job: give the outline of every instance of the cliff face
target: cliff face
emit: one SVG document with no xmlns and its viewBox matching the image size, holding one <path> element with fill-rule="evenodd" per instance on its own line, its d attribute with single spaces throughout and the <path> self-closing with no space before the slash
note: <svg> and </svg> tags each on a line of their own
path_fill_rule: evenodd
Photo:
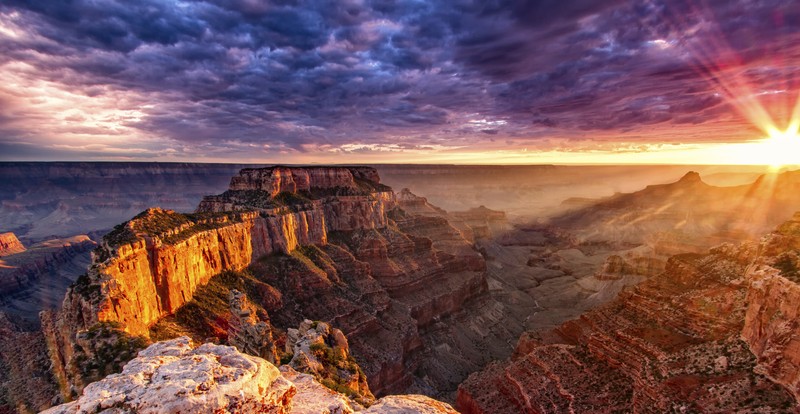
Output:
<svg viewBox="0 0 800 414">
<path fill-rule="evenodd" d="M 249 169 L 242 169 L 238 175 L 232 178 L 229 190 L 258 190 L 267 192 L 273 197 L 282 192 L 294 193 L 322 189 L 347 188 L 357 189 L 356 180 L 365 180 L 375 183 L 380 183 L 380 178 L 374 169 L 366 167 L 305 167 L 301 168 L 281 167 L 273 167 L 269 168 Z"/>
<path fill-rule="evenodd" d="M 344 168 L 271 168 L 243 171 L 231 181 L 231 188 L 221 195 L 206 197 L 194 215 L 155 209 L 148 210 L 107 234 L 88 273 L 68 291 L 60 314 L 42 316 L 55 372 L 67 394 L 76 392 L 98 375 L 86 377 L 78 367 L 86 357 L 73 344 L 81 343 L 80 349 L 91 348 L 82 335 L 99 324 L 115 327 L 128 338 L 171 335 L 189 331 L 202 340 L 211 335 L 235 343 L 239 339 L 230 308 L 216 303 L 227 303 L 232 289 L 244 292 L 270 313 L 271 322 L 281 330 L 296 326 L 305 319 L 325 321 L 341 327 L 375 394 L 403 390 L 413 382 L 413 373 L 422 357 L 420 330 L 438 318 L 461 310 L 466 301 L 486 291 L 485 265 L 481 257 L 443 217 L 430 222 L 408 216 L 398 210 L 391 189 L 380 184 L 374 169 L 352 167 Z"/>
<path fill-rule="evenodd" d="M 0 233 L 0 257 L 12 254 L 20 253 L 26 249 L 21 242 L 17 239 L 16 235 L 12 232 L 5 233 Z"/>
<path fill-rule="evenodd" d="M 612 412 L 616 410 L 642 412 L 697 411 L 734 412 L 768 408 L 774 412 L 788 411 L 797 406 L 800 330 L 797 325 L 798 305 L 797 249 L 800 245 L 800 216 L 796 216 L 762 241 L 741 246 L 722 245 L 703 255 L 687 254 L 671 257 L 663 273 L 621 293 L 617 299 L 551 331 L 529 333 L 520 338 L 514 357 L 507 362 L 494 364 L 465 381 L 459 389 L 458 406 L 465 413 L 518 412 Z M 606 266 L 607 273 L 614 274 L 624 270 L 626 264 L 612 259 Z"/>
<path fill-rule="evenodd" d="M 750 267 L 747 295 L 748 306 L 741 335 L 758 361 L 757 371 L 765 375 L 774 381 L 785 386 L 794 396 L 796 400 L 800 400 L 800 284 L 800 272 L 800 261 L 798 257 L 800 246 L 800 213 L 794 215 L 792 220 L 779 227 L 778 231 L 766 237 L 762 243 L 764 254 Z"/>
<path fill-rule="evenodd" d="M 266 215 L 279 215 L 288 208 L 295 211 L 305 211 L 311 214 L 324 216 L 325 220 L 321 227 L 329 231 L 349 231 L 387 227 L 386 213 L 395 206 L 394 194 L 389 187 L 380 184 L 380 180 L 375 169 L 360 167 L 309 167 L 301 168 L 273 167 L 258 169 L 245 169 L 231 179 L 230 189 L 221 195 L 204 197 L 197 210 L 201 212 L 219 212 L 237 210 L 258 211 Z"/>
<path fill-rule="evenodd" d="M 164 316 L 173 313 L 190 300 L 198 287 L 205 284 L 213 276 L 225 270 L 241 270 L 258 258 L 274 252 L 289 252 L 301 245 L 327 243 L 323 216 L 308 211 L 290 212 L 278 216 L 262 217 L 255 213 L 224 214 L 202 218 L 189 217 L 170 211 L 150 209 L 130 221 L 117 233 L 112 232 L 100 250 L 85 280 L 68 294 L 74 300 L 89 301 L 93 319 L 86 328 L 97 322 L 119 322 L 129 334 L 146 336 L 150 325 Z M 135 240 L 115 245 L 113 239 L 127 232 L 131 234 Z M 161 232 L 145 234 L 144 230 L 163 224 L 167 226 Z M 95 296 L 81 295 L 81 293 L 98 292 Z M 170 225 L 180 223 L 175 228 Z"/>
</svg>

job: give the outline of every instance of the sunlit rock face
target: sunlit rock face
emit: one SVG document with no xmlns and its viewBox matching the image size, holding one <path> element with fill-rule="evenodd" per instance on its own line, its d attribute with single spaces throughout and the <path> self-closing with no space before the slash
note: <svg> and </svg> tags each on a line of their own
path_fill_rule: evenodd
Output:
<svg viewBox="0 0 800 414">
<path fill-rule="evenodd" d="M 275 414 L 290 413 L 307 414 L 330 413 L 347 414 L 357 411 L 367 413 L 452 414 L 457 412 L 447 404 L 420 395 L 405 395 L 385 397 L 367 409 L 342 394 L 331 391 L 320 384 L 310 375 L 302 374 L 288 367 L 278 369 L 268 361 L 239 352 L 236 348 L 207 343 L 195 348 L 188 337 L 156 343 L 140 352 L 136 358 L 127 363 L 121 373 L 112 375 L 88 385 L 78 400 L 46 410 L 44 414 L 181 413 L 270 413 Z"/>
<path fill-rule="evenodd" d="M 16 235 L 12 232 L 8 232 L 0 234 L 0 257 L 21 252 L 25 250 L 25 248 L 21 242 L 17 239 Z"/>
<path fill-rule="evenodd" d="M 467 413 L 524 412 L 612 412 L 616 411 L 653 412 L 757 412 L 789 412 L 797 407 L 799 358 L 796 351 L 800 330 L 796 324 L 798 313 L 798 248 L 800 244 L 800 214 L 757 243 L 746 243 L 740 247 L 725 243 L 704 254 L 685 254 L 671 257 L 663 273 L 621 293 L 617 299 L 551 331 L 530 332 L 519 339 L 514 357 L 505 362 L 493 364 L 472 376 L 460 386 L 457 403 L 460 410 Z M 605 267 L 604 274 L 617 274 L 629 265 L 613 258 Z"/>
<path fill-rule="evenodd" d="M 135 338 L 150 336 L 154 326 L 195 300 L 199 290 L 222 272 L 247 271 L 255 291 L 270 293 L 261 305 L 268 308 L 272 325 L 283 331 L 296 327 L 305 319 L 324 321 L 342 330 L 372 389 L 377 394 L 406 390 L 414 381 L 414 373 L 426 356 L 420 331 L 445 316 L 462 311 L 466 302 L 487 291 L 483 258 L 443 217 L 430 222 L 401 213 L 391 189 L 380 184 L 374 168 L 283 168 L 244 170 L 232 180 L 230 191 L 204 199 L 196 214 L 182 214 L 160 209 L 149 209 L 107 235 L 88 273 L 67 292 L 61 313 L 42 315 L 55 374 L 67 395 L 77 393 L 103 370 L 80 370 L 86 358 L 93 362 L 103 349 L 85 343 L 77 350 L 74 345 L 86 339 L 84 333 L 99 325 L 120 332 L 111 336 L 135 343 Z M 206 319 L 177 322 L 179 331 L 217 332 L 219 341 L 239 341 L 245 349 L 261 348 L 251 331 L 259 322 L 233 318 L 229 306 L 222 306 Z M 214 287 L 224 291 L 218 299 L 227 304 L 230 286 L 219 283 Z M 459 356 L 468 344 L 456 344 L 452 352 Z M 220 321 L 235 321 L 236 327 L 216 326 Z M 103 362 L 111 372 L 119 361 Z M 99 352 L 83 352 L 88 348 Z"/>
</svg>

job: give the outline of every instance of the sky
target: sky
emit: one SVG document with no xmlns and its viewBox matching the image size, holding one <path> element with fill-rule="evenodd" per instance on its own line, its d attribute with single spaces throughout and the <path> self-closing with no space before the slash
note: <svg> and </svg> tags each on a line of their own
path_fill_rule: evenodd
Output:
<svg viewBox="0 0 800 414">
<path fill-rule="evenodd" d="M 207 0 L 203 1 L 3 0 L 0 4 L 0 161 L 103 160 L 289 163 L 672 163 L 705 164 L 791 162 L 800 155 L 798 88 L 800 69 L 800 2 L 793 0 L 466 0 L 437 1 L 405 0 Z M 789 145 L 765 146 L 769 136 L 784 138 Z"/>
</svg>

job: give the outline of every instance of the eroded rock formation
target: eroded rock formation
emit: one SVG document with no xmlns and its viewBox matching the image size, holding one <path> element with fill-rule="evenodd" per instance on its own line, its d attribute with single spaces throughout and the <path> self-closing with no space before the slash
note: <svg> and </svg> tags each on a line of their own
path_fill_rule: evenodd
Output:
<svg viewBox="0 0 800 414">
<path fill-rule="evenodd" d="M 274 364 L 279 364 L 276 345 L 272 333 L 272 328 L 267 313 L 263 310 L 260 315 L 254 306 L 250 304 L 245 294 L 234 289 L 229 294 L 230 311 L 231 316 L 228 320 L 228 326 L 227 339 L 229 344 L 248 354 L 260 357 Z"/>
<path fill-rule="evenodd" d="M 87 386 L 76 401 L 48 409 L 44 414 L 108 414 L 122 412 L 151 413 L 218 413 L 334 413 L 343 414 L 352 413 L 357 409 L 363 413 L 451 414 L 456 412 L 449 405 L 421 396 L 412 395 L 387 397 L 378 401 L 374 406 L 366 410 L 343 395 L 335 393 L 317 383 L 311 376 L 298 373 L 290 368 L 279 370 L 266 360 L 238 352 L 236 348 L 207 343 L 194 348 L 188 336 L 157 343 L 138 353 L 138 357 L 127 363 L 120 374 L 114 374 Z"/>
<path fill-rule="evenodd" d="M 0 233 L 0 257 L 9 255 L 19 253 L 25 250 L 25 248 L 21 242 L 17 239 L 16 235 L 12 232 L 7 232 L 5 233 Z"/>
<path fill-rule="evenodd" d="M 792 215 L 800 202 L 800 172 L 796 171 L 764 175 L 751 184 L 728 187 L 719 187 L 706 184 L 697 172 L 690 171 L 674 183 L 648 186 L 642 190 L 630 193 L 619 193 L 609 197 L 586 203 L 584 207 L 555 216 L 549 221 L 555 225 L 573 231 L 580 240 L 613 242 L 622 245 L 647 243 L 652 246 L 658 254 L 669 255 L 688 252 L 701 253 L 715 245 L 725 242 L 736 242 L 755 239 L 768 232 Z"/>
<path fill-rule="evenodd" d="M 797 406 L 798 355 L 795 351 L 800 332 L 796 324 L 798 313 L 796 259 L 800 238 L 800 214 L 758 243 L 747 243 L 737 247 L 726 243 L 703 255 L 687 254 L 671 257 L 665 272 L 621 293 L 617 299 L 551 331 L 531 332 L 520 338 L 514 357 L 507 362 L 494 364 L 469 378 L 459 389 L 458 406 L 465 413 L 524 412 L 610 412 L 617 411 L 654 412 L 733 412 L 740 411 L 789 412 Z M 624 270 L 625 264 L 612 259 L 607 274 Z"/>
<path fill-rule="evenodd" d="M 340 328 L 349 340 L 349 346 L 376 394 L 406 390 L 414 381 L 414 372 L 427 357 L 420 333 L 441 318 L 461 311 L 465 303 L 487 291 L 484 260 L 446 219 L 408 215 L 397 208 L 392 190 L 380 184 L 376 171 L 366 168 L 270 168 L 244 171 L 233 179 L 228 192 L 204 199 L 195 215 L 151 208 L 109 233 L 96 253 L 93 267 L 67 293 L 61 313 L 44 315 L 43 322 L 57 376 L 68 394 L 77 392 L 97 375 L 85 377 L 78 367 L 78 356 L 94 361 L 96 354 L 74 349 L 83 334 L 98 325 L 120 330 L 120 337 L 134 343 L 138 337 L 166 337 L 188 333 L 201 340 L 213 336 L 228 343 L 240 340 L 236 329 L 230 331 L 228 321 L 238 322 L 227 305 L 231 289 L 247 292 L 252 304 L 270 313 L 271 325 L 282 333 L 308 319 L 324 321 Z M 451 351 L 458 353 L 474 344 L 464 342 Z"/>
<path fill-rule="evenodd" d="M 127 363 L 120 374 L 113 374 L 97 382 L 88 385 L 78 400 L 44 411 L 48 414 L 134 412 L 140 413 L 215 412 L 242 413 L 287 413 L 296 390 L 292 384 L 281 376 L 277 368 L 265 360 L 238 352 L 234 347 L 206 344 L 193 348 L 190 338 L 183 337 L 173 340 L 154 344 L 139 353 L 138 357 Z"/>
<path fill-rule="evenodd" d="M 309 320 L 304 320 L 297 329 L 289 329 L 287 334 L 286 347 L 286 353 L 293 356 L 288 365 L 300 372 L 312 375 L 320 382 L 332 389 L 340 390 L 348 393 L 351 398 L 364 405 L 371 405 L 375 399 L 368 387 L 366 376 L 350 354 L 350 350 L 347 338 L 341 330 L 330 327 L 326 322 L 313 322 Z"/>
<path fill-rule="evenodd" d="M 85 254 L 97 245 L 85 235 L 62 239 L 54 239 L 35 244 L 26 250 L 15 238 L 9 239 L 8 248 L 4 254 L 0 254 L 0 298 L 5 295 L 23 290 L 36 283 L 40 278 L 47 277 L 48 273 L 67 263 L 78 255 Z"/>
</svg>

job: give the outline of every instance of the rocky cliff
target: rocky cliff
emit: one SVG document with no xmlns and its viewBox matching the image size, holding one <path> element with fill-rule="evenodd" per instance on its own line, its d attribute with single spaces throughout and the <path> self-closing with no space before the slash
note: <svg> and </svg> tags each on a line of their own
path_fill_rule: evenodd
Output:
<svg viewBox="0 0 800 414">
<path fill-rule="evenodd" d="M 9 255 L 19 253 L 25 250 L 25 248 L 21 242 L 17 239 L 16 235 L 12 232 L 9 232 L 0 234 L 0 257 Z"/>
<path fill-rule="evenodd" d="M 116 330 L 105 342 L 123 341 L 133 351 L 139 337 L 160 339 L 188 333 L 201 341 L 212 336 L 223 342 L 236 343 L 260 355 L 269 340 L 255 344 L 259 322 L 236 314 L 229 305 L 231 291 L 245 292 L 256 308 L 247 312 L 268 311 L 276 344 L 284 344 L 286 331 L 307 319 L 325 321 L 342 329 L 375 394 L 404 390 L 414 382 L 414 372 L 424 358 L 420 331 L 439 318 L 461 311 L 466 302 L 486 291 L 485 266 L 481 257 L 444 218 L 428 222 L 397 209 L 391 189 L 380 184 L 374 169 L 356 167 L 324 168 L 277 168 L 247 169 L 232 179 L 230 189 L 221 195 L 206 197 L 194 215 L 151 208 L 107 234 L 88 273 L 68 291 L 60 313 L 42 316 L 55 372 L 66 395 L 78 393 L 84 385 L 119 365 L 119 361 L 105 361 L 102 347 L 89 340 L 85 332 Z M 103 368 L 86 371 L 79 368 L 88 361 Z"/>
<path fill-rule="evenodd" d="M 796 409 L 798 390 L 797 315 L 797 252 L 800 245 L 800 216 L 796 216 L 758 243 L 747 243 L 738 247 L 726 243 L 705 254 L 687 254 L 671 257 L 663 273 L 621 293 L 617 299 L 551 331 L 531 332 L 520 338 L 514 357 L 507 362 L 494 364 L 480 373 L 472 375 L 459 389 L 458 405 L 463 413 L 518 412 L 612 412 L 616 410 L 640 412 L 789 412 Z M 612 259 L 605 269 L 612 274 L 625 267 L 625 263 Z"/>
</svg>

